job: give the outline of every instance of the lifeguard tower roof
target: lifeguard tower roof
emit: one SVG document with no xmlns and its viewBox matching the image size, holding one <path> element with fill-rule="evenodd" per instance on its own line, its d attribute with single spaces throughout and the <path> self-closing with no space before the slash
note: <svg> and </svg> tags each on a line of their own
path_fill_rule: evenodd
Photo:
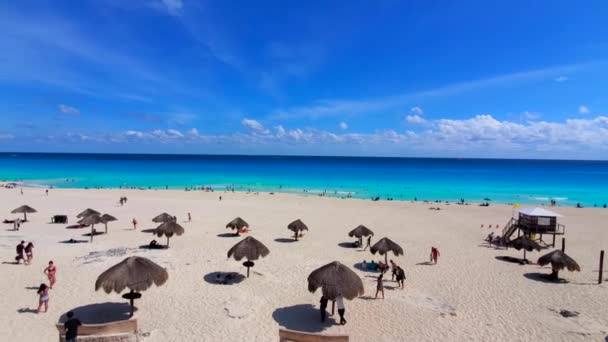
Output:
<svg viewBox="0 0 608 342">
<path fill-rule="evenodd" d="M 547 217 L 562 217 L 562 215 L 546 209 L 538 207 L 528 207 L 517 210 L 520 213 L 528 216 Z"/>
</svg>

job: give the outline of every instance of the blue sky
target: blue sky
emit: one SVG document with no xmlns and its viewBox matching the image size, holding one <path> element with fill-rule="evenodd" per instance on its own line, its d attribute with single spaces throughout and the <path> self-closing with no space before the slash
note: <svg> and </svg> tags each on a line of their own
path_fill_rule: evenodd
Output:
<svg viewBox="0 0 608 342">
<path fill-rule="evenodd" d="M 163 0 L 33 1 L 23 0 L 0 3 L 0 112 L 3 119 L 0 128 L 0 151 L 280 154 L 608 159 L 608 2 L 591 1 L 576 5 L 570 1 L 393 1 L 215 1 Z"/>
</svg>

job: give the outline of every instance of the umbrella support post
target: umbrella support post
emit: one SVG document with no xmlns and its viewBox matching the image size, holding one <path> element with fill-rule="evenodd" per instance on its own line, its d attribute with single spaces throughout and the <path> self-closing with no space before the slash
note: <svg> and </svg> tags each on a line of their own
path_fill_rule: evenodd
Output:
<svg viewBox="0 0 608 342">
<path fill-rule="evenodd" d="M 94 225 L 91 225 L 90 241 L 91 243 L 93 242 L 94 230 Z"/>
<path fill-rule="evenodd" d="M 107 223 L 105 223 L 105 234 L 107 234 Z"/>
<path fill-rule="evenodd" d="M 167 237 L 167 248 L 169 248 L 169 237 Z"/>
<path fill-rule="evenodd" d="M 130 301 L 131 310 L 130 313 L 130 317 L 132 317 L 134 313 L 134 298 L 131 298 Z M 134 292 L 132 289 L 131 291 L 132 295 Z"/>
<path fill-rule="evenodd" d="M 565 246 L 566 242 L 565 238 L 562 238 L 562 249 L 561 247 L 562 252 L 566 253 L 565 252 Z"/>
<path fill-rule="evenodd" d="M 250 271 L 250 267 L 247 267 L 247 278 L 249 278 Z"/>
<path fill-rule="evenodd" d="M 335 311 L 335 301 L 336 300 L 332 301 L 332 316 L 334 315 Z"/>
<path fill-rule="evenodd" d="M 604 250 L 601 250 L 600 254 L 599 267 L 599 275 L 598 284 L 602 284 L 603 278 L 603 274 L 604 256 Z"/>
<path fill-rule="evenodd" d="M 555 234 L 553 234 L 553 238 L 552 245 L 553 249 L 555 246 Z"/>
</svg>

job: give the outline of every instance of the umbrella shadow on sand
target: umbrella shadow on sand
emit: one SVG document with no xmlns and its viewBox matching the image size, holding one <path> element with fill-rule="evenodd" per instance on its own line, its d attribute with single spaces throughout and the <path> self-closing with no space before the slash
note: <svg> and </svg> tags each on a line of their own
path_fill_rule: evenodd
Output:
<svg viewBox="0 0 608 342">
<path fill-rule="evenodd" d="M 344 242 L 338 243 L 338 246 L 344 248 L 350 248 L 352 249 L 360 247 L 353 242 L 347 241 L 349 242 Z"/>
<path fill-rule="evenodd" d="M 353 264 L 353 267 L 360 271 L 374 273 L 379 273 L 379 271 L 377 270 L 373 270 L 368 268 L 361 262 Z"/>
<path fill-rule="evenodd" d="M 144 229 L 140 231 L 143 233 L 154 233 L 156 230 L 156 228 L 151 228 L 149 229 Z M 130 228 L 129 230 L 131 230 Z"/>
<path fill-rule="evenodd" d="M 106 302 L 104 303 L 98 303 L 81 306 L 70 310 L 74 313 L 74 317 L 79 319 L 84 324 L 100 324 L 126 320 L 130 319 L 130 312 L 131 308 L 129 304 L 125 302 L 120 303 L 116 302 Z M 59 320 L 59 323 L 64 323 L 67 319 L 67 312 L 62 314 Z M 137 307 L 133 310 L 137 311 Z"/>
<path fill-rule="evenodd" d="M 550 274 L 534 272 L 532 273 L 525 273 L 523 276 L 528 279 L 540 282 L 558 284 L 564 284 L 569 283 L 569 281 L 565 279 L 561 279 L 555 280 L 549 278 Z"/>
<path fill-rule="evenodd" d="M 327 315 L 325 322 L 320 322 L 320 313 L 319 309 L 310 304 L 300 304 L 297 305 L 286 307 L 276 309 L 272 314 L 273 318 L 280 326 L 291 330 L 315 333 L 320 332 L 337 323 L 335 321 L 331 316 Z"/>
<path fill-rule="evenodd" d="M 273 240 L 276 242 L 283 243 L 292 243 L 297 241 L 293 238 L 277 238 Z"/>
<path fill-rule="evenodd" d="M 236 234 L 232 233 L 219 233 L 221 234 L 217 234 L 217 237 L 227 238 L 231 238 L 238 237 Z"/>
<path fill-rule="evenodd" d="M 245 279 L 245 276 L 239 273 L 233 272 L 212 272 L 204 275 L 204 280 L 208 283 L 216 285 L 230 285 L 237 284 L 241 282 Z"/>
</svg>

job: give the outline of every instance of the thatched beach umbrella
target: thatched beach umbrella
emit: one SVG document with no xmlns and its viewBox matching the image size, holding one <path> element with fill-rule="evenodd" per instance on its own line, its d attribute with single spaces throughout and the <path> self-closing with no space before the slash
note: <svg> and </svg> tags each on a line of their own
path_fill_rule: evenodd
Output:
<svg viewBox="0 0 608 342">
<path fill-rule="evenodd" d="M 240 230 L 245 227 L 249 228 L 249 224 L 246 221 L 239 217 L 238 217 L 226 224 L 226 228 L 230 228 L 231 229 L 236 230 L 236 236 L 239 236 Z"/>
<path fill-rule="evenodd" d="M 530 251 L 530 252 L 534 250 L 540 251 L 542 247 L 536 242 L 531 239 L 526 235 L 523 235 L 513 240 L 509 243 L 510 245 L 518 250 L 524 249 L 523 250 L 523 260 L 527 262 L 526 255 L 526 251 Z"/>
<path fill-rule="evenodd" d="M 243 264 L 247 269 L 247 277 L 249 277 L 249 268 L 254 266 L 253 261 L 268 255 L 270 251 L 266 246 L 259 241 L 252 237 L 248 236 L 236 244 L 228 251 L 227 256 L 229 258 L 234 257 L 235 261 L 239 261 L 246 257 L 247 261 Z"/>
<path fill-rule="evenodd" d="M 175 220 L 174 216 L 171 215 L 165 212 L 165 213 L 160 214 L 152 219 L 153 222 L 158 223 L 170 222 L 175 221 Z"/>
<path fill-rule="evenodd" d="M 105 232 L 107 235 L 107 226 L 108 222 L 117 221 L 117 217 L 116 219 L 114 216 L 107 214 L 103 214 L 101 217 L 103 224 L 104 222 L 105 228 Z"/>
<path fill-rule="evenodd" d="M 83 218 L 92 215 L 101 215 L 101 213 L 97 211 L 90 208 L 88 208 L 77 215 L 77 218 Z"/>
<path fill-rule="evenodd" d="M 370 250 L 372 254 L 376 254 L 377 251 L 381 255 L 385 255 L 385 263 L 388 264 L 387 257 L 388 253 L 392 251 L 395 256 L 403 255 L 404 253 L 403 249 L 397 244 L 388 238 L 384 237 L 373 245 Z"/>
<path fill-rule="evenodd" d="M 168 279 L 168 274 L 167 270 L 148 259 L 142 257 L 132 256 L 113 266 L 101 274 L 97 279 L 95 283 L 95 290 L 102 288 L 108 294 L 112 292 L 120 293 L 126 288 L 130 288 L 130 293 L 122 297 L 130 299 L 131 309 L 131 316 L 133 315 L 134 299 L 141 297 L 139 292 L 147 290 L 153 284 L 160 286 L 164 284 Z"/>
<path fill-rule="evenodd" d="M 370 229 L 364 226 L 364 225 L 360 225 L 348 233 L 349 238 L 350 237 L 355 237 L 359 238 L 359 242 L 361 246 L 362 244 L 362 238 L 365 236 L 373 236 L 374 232 Z"/>
<path fill-rule="evenodd" d="M 156 228 L 154 232 L 158 237 L 162 237 L 163 235 L 167 237 L 167 249 L 169 246 L 169 240 L 174 234 L 180 236 L 185 232 L 184 228 L 176 222 L 174 221 L 168 221 L 170 222 L 165 222 L 160 225 Z"/>
<path fill-rule="evenodd" d="M 305 230 L 308 231 L 308 227 L 299 219 L 295 221 L 294 221 L 287 226 L 288 229 L 294 232 L 294 236 L 296 241 L 298 240 L 298 236 L 301 232 Z"/>
<path fill-rule="evenodd" d="M 313 294 L 318 288 L 322 288 L 322 295 L 329 300 L 335 300 L 340 294 L 345 298 L 351 300 L 359 296 L 364 294 L 364 287 L 361 279 L 356 273 L 346 266 L 337 261 L 334 261 L 312 272 L 308 277 L 308 290 Z"/>
<path fill-rule="evenodd" d="M 95 214 L 87 216 L 77 222 L 79 223 L 86 226 L 91 226 L 90 240 L 92 243 L 95 230 L 94 229 L 94 225 L 97 224 L 104 223 L 104 222 L 101 217 L 97 214 Z"/>
<path fill-rule="evenodd" d="M 24 215 L 24 221 L 27 221 L 27 213 L 36 213 L 37 211 L 37 210 L 27 205 L 23 205 L 11 211 L 11 213 L 15 214 L 16 213 L 23 213 Z"/>
<path fill-rule="evenodd" d="M 539 258 L 537 262 L 540 266 L 544 266 L 550 263 L 552 268 L 552 272 L 549 278 L 556 280 L 558 279 L 558 272 L 561 270 L 566 269 L 572 272 L 575 271 L 580 271 L 580 267 L 576 261 L 566 254 L 560 250 L 556 250 Z"/>
</svg>

